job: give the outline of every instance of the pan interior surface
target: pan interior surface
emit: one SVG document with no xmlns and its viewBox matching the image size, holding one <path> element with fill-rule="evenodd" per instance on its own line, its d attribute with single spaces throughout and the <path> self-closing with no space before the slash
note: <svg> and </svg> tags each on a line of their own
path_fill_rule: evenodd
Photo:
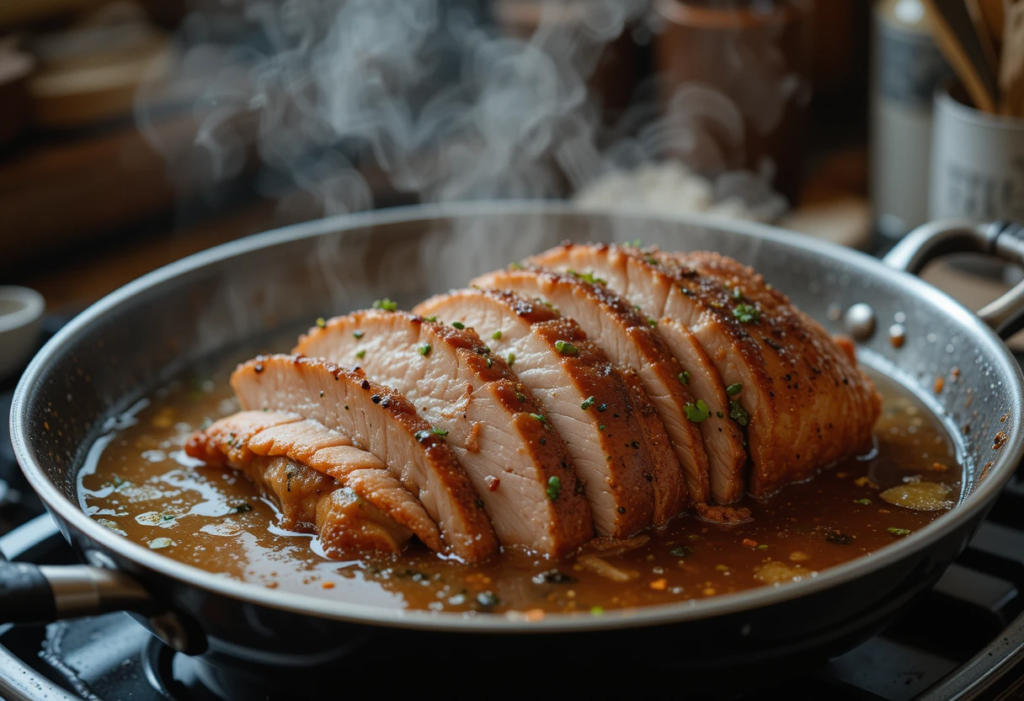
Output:
<svg viewBox="0 0 1024 701">
<path fill-rule="evenodd" d="M 1000 341 L 961 305 L 916 279 L 893 273 L 867 256 L 767 227 L 694 218 L 662 219 L 640 214 L 584 212 L 565 206 L 526 202 L 413 208 L 313 222 L 225 245 L 159 270 L 104 299 L 67 326 L 34 360 L 18 389 L 11 417 L 15 448 L 29 478 L 51 508 L 88 539 L 147 568 L 230 596 L 314 616 L 401 626 L 513 632 L 625 627 L 714 617 L 800 597 L 848 580 L 923 548 L 991 501 L 1020 459 L 1023 444 L 1011 427 L 1019 423 L 1020 370 Z M 871 305 L 877 330 L 857 347 L 864 362 L 900 382 L 933 409 L 954 434 L 966 473 L 962 504 L 930 526 L 870 557 L 835 567 L 810 580 L 702 600 L 594 617 L 570 616 L 529 623 L 501 617 L 390 611 L 269 590 L 201 572 L 126 541 L 93 521 L 77 507 L 76 476 L 96 438 L 115 428 L 118 415 L 187 365 L 310 324 L 311 320 L 367 306 L 384 296 L 407 308 L 428 295 L 464 285 L 474 274 L 498 268 L 562 241 L 634 241 L 671 250 L 714 250 L 750 265 L 832 333 L 843 333 L 842 316 L 854 303 Z M 904 344 L 896 348 L 887 332 L 894 323 L 903 327 Z M 948 380 L 936 391 L 938 377 Z"/>
</svg>

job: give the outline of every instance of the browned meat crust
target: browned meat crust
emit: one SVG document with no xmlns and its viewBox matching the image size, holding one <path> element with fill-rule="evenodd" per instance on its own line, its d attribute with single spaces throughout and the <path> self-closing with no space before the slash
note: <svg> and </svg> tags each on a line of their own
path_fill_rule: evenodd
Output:
<svg viewBox="0 0 1024 701">
<path fill-rule="evenodd" d="M 774 395 L 777 417 L 773 432 L 773 459 L 757 464 L 751 474 L 750 491 L 758 496 L 770 495 L 785 483 L 810 478 L 820 469 L 855 454 L 870 445 L 872 431 L 881 410 L 881 399 L 868 378 L 858 370 L 850 354 L 815 321 L 792 305 L 786 296 L 766 283 L 762 276 L 738 262 L 715 253 L 700 252 L 684 254 L 658 254 L 664 259 L 671 258 L 719 284 L 722 290 L 716 297 L 722 304 L 721 312 L 735 317 L 751 307 L 757 310 L 757 320 L 744 325 L 752 340 L 757 344 L 767 372 L 766 385 Z"/>
<path fill-rule="evenodd" d="M 709 492 L 707 456 L 696 424 L 686 420 L 687 406 L 693 406 L 695 401 L 678 378 L 683 371 L 648 320 L 639 315 L 626 301 L 603 285 L 590 283 L 573 275 L 557 273 L 529 266 L 520 270 L 500 271 L 482 276 L 472 281 L 473 285 L 484 288 L 508 289 L 528 296 L 532 294 L 546 299 L 578 322 L 588 334 L 616 364 L 636 370 L 654 404 L 673 443 L 679 461 L 683 468 L 688 491 L 694 501 L 707 501 Z M 625 362 L 626 356 L 635 358 L 637 362 Z M 566 310 L 567 305 L 575 308 L 571 313 Z"/>
<path fill-rule="evenodd" d="M 678 465 L 667 439 L 649 446 L 632 396 L 619 372 L 573 319 L 563 318 L 552 308 L 515 294 L 496 290 L 465 289 L 432 298 L 415 308 L 417 313 L 460 322 L 476 328 L 502 358 L 515 358 L 513 369 L 527 387 L 531 389 L 569 448 L 593 514 L 595 530 L 600 534 L 626 537 L 649 525 L 655 517 L 655 493 L 660 487 L 655 470 L 669 466 L 680 483 Z M 676 503 L 672 518 L 686 504 Z M 653 413 L 645 394 L 641 402 Z"/>
<path fill-rule="evenodd" d="M 377 380 L 395 387 L 420 406 L 420 414 L 452 433 L 447 439 L 468 471 L 504 545 L 520 545 L 558 558 L 592 538 L 591 514 L 565 444 L 531 394 L 500 356 L 492 352 L 473 330 L 447 325 L 403 312 L 361 311 L 333 319 L 301 339 L 297 351 L 338 359 L 352 357 L 357 348 L 374 348 L 357 361 Z M 489 490 L 487 478 L 500 478 L 505 487 Z M 505 460 L 494 458 L 504 450 Z"/>
<path fill-rule="evenodd" d="M 230 380 L 244 409 L 292 412 L 313 420 L 350 438 L 355 446 L 373 454 L 387 465 L 390 472 L 417 498 L 440 529 L 445 542 L 454 554 L 470 562 L 485 559 L 497 553 L 498 543 L 484 509 L 468 477 L 449 446 L 431 431 L 431 426 L 420 418 L 411 404 L 397 392 L 369 380 L 364 374 L 345 370 L 330 362 L 297 356 L 275 355 L 258 357 L 239 366 Z"/>
<path fill-rule="evenodd" d="M 347 437 L 294 414 L 271 412 L 244 411 L 218 420 L 207 429 L 194 434 L 185 447 L 186 454 L 214 465 L 227 465 L 242 471 L 278 501 L 282 508 L 284 527 L 295 529 L 305 525 L 307 530 L 317 523 L 316 515 L 317 503 L 322 495 L 339 487 L 348 487 L 389 518 L 411 530 L 429 547 L 438 551 L 445 550 L 439 531 L 422 506 L 388 471 L 385 464 L 372 455 L 353 446 Z M 342 538 L 338 525 L 352 520 L 336 515 L 333 535 L 336 540 Z M 289 462 L 283 472 L 278 462 L 268 466 L 268 458 L 285 457 Z"/>
</svg>

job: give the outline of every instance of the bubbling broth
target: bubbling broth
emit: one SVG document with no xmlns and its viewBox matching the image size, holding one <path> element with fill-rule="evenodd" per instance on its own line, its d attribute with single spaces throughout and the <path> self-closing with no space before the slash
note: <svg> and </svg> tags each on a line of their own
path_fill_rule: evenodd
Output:
<svg viewBox="0 0 1024 701">
<path fill-rule="evenodd" d="M 865 369 L 884 398 L 884 409 L 875 430 L 875 447 L 869 454 L 843 462 L 804 483 L 791 485 L 765 502 L 745 497 L 739 506 L 750 508 L 752 520 L 730 526 L 705 521 L 687 513 L 660 530 L 649 530 L 625 541 L 597 540 L 583 547 L 578 554 L 556 562 L 508 549 L 489 563 L 470 565 L 443 559 L 417 543 L 400 556 L 361 555 L 342 561 L 325 559 L 314 537 L 280 529 L 276 510 L 244 475 L 229 469 L 210 468 L 184 454 L 183 445 L 194 431 L 239 410 L 227 380 L 231 365 L 201 378 L 187 373 L 117 419 L 79 475 L 79 504 L 91 517 L 120 535 L 178 561 L 227 577 L 271 588 L 374 606 L 460 612 L 487 611 L 537 618 L 560 611 L 599 615 L 605 610 L 671 603 L 796 581 L 891 544 L 933 521 L 959 500 L 964 472 L 955 459 L 955 445 L 941 423 L 913 394 L 879 373 Z"/>
</svg>

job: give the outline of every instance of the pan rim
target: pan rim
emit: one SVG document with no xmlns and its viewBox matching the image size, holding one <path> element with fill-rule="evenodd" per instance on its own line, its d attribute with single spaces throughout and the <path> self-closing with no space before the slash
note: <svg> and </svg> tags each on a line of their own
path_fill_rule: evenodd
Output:
<svg viewBox="0 0 1024 701">
<path fill-rule="evenodd" d="M 1024 453 L 1024 434 L 1015 431 L 1000 451 L 999 458 L 973 492 L 954 509 L 907 538 L 797 582 L 759 588 L 697 600 L 607 612 L 598 617 L 587 613 L 550 615 L 537 622 L 501 614 L 462 614 L 385 608 L 267 589 L 257 584 L 226 578 L 168 558 L 122 537 L 92 519 L 48 479 L 35 457 L 24 416 L 29 398 L 51 356 L 103 316 L 131 298 L 190 271 L 272 245 L 367 227 L 473 216 L 562 216 L 628 218 L 703 227 L 764 239 L 856 265 L 881 274 L 892 275 L 915 294 L 942 303 L 947 315 L 978 332 L 1005 376 L 1016 385 L 1012 409 L 1019 413 L 1024 377 L 1018 364 L 998 336 L 960 303 L 917 277 L 885 267 L 882 262 L 866 254 L 768 225 L 696 215 L 654 213 L 635 208 L 582 209 L 570 203 L 521 200 L 416 205 L 331 217 L 272 230 L 220 245 L 162 267 L 110 293 L 70 321 L 35 356 L 16 387 L 11 410 L 10 426 L 14 452 L 29 483 L 49 508 L 86 537 L 139 566 L 183 585 L 196 587 L 213 594 L 301 615 L 366 625 L 451 632 L 507 634 L 526 633 L 564 633 L 635 628 L 738 614 L 807 596 L 878 571 L 926 548 L 988 506 L 1009 479 Z"/>
</svg>

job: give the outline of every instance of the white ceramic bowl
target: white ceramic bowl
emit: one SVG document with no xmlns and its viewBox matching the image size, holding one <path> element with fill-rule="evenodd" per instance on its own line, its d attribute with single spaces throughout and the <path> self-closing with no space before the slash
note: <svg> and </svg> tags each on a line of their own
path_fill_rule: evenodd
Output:
<svg viewBox="0 0 1024 701">
<path fill-rule="evenodd" d="M 45 309 L 45 299 L 37 292 L 28 288 L 13 286 L 0 286 L 0 380 L 8 377 L 24 363 L 35 349 L 41 322 Z"/>
</svg>

